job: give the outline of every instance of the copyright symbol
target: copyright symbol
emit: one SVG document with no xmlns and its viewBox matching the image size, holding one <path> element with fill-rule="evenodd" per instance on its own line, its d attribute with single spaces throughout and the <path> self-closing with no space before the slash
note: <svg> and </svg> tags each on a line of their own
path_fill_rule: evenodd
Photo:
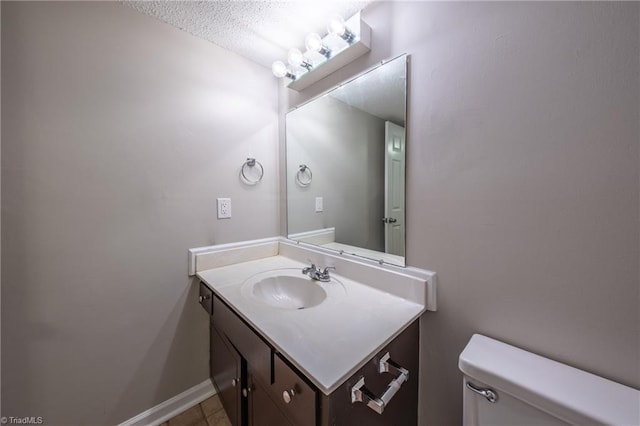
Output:
<svg viewBox="0 0 640 426">
<path fill-rule="evenodd" d="M 7 417 L 1 417 L 0 419 L 0 423 L 2 424 L 6 424 L 7 422 Z"/>
</svg>

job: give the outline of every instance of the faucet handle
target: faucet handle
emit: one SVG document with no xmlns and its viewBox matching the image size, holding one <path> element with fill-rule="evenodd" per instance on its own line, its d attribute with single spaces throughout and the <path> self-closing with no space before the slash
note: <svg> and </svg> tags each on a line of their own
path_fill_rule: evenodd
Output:
<svg viewBox="0 0 640 426">
<path fill-rule="evenodd" d="M 323 272 L 324 274 L 328 274 L 329 272 L 329 270 L 335 270 L 337 269 L 333 266 L 328 266 L 324 268 Z"/>
<path fill-rule="evenodd" d="M 310 272 L 314 272 L 314 273 L 318 271 L 315 264 L 311 262 L 311 260 L 308 261 L 312 264 L 311 265 L 310 267 L 304 267 L 302 270 L 302 274 L 307 274 Z"/>
</svg>

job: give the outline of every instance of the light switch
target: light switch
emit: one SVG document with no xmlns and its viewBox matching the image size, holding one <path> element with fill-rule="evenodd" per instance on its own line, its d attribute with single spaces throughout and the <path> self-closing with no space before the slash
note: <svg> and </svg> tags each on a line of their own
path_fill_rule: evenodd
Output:
<svg viewBox="0 0 640 426">
<path fill-rule="evenodd" d="M 315 211 L 318 212 L 323 212 L 323 197 L 316 197 L 315 200 Z"/>
</svg>

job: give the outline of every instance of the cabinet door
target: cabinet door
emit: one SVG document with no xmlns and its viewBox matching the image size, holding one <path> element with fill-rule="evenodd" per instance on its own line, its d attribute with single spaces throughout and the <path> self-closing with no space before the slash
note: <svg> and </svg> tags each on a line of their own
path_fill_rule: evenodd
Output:
<svg viewBox="0 0 640 426">
<path fill-rule="evenodd" d="M 248 398 L 248 402 L 249 426 L 293 426 L 283 414 L 269 396 L 266 390 L 262 386 L 259 381 L 255 380 L 251 374 L 248 380 L 250 390 L 247 394 Z"/>
<path fill-rule="evenodd" d="M 227 415 L 233 426 L 241 426 L 241 388 L 242 358 L 234 348 L 226 342 L 224 338 L 212 324 L 210 326 L 210 375 L 219 395 Z"/>
</svg>

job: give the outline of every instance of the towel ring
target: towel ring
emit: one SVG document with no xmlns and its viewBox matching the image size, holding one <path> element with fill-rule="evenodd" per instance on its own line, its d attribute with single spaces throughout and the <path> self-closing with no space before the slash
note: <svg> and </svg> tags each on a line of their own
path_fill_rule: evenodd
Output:
<svg viewBox="0 0 640 426">
<path fill-rule="evenodd" d="M 306 164 L 301 164 L 295 176 L 296 183 L 302 187 L 307 187 L 311 184 L 312 180 L 312 173 L 310 168 Z"/>
<path fill-rule="evenodd" d="M 241 175 L 245 183 L 249 185 L 256 185 L 260 181 L 261 181 L 264 174 L 264 169 L 261 163 L 254 158 L 248 158 L 243 164 L 241 168 Z M 249 178 L 246 173 L 247 168 L 252 169 L 257 166 L 259 170 L 259 174 L 257 178 Z"/>
</svg>

